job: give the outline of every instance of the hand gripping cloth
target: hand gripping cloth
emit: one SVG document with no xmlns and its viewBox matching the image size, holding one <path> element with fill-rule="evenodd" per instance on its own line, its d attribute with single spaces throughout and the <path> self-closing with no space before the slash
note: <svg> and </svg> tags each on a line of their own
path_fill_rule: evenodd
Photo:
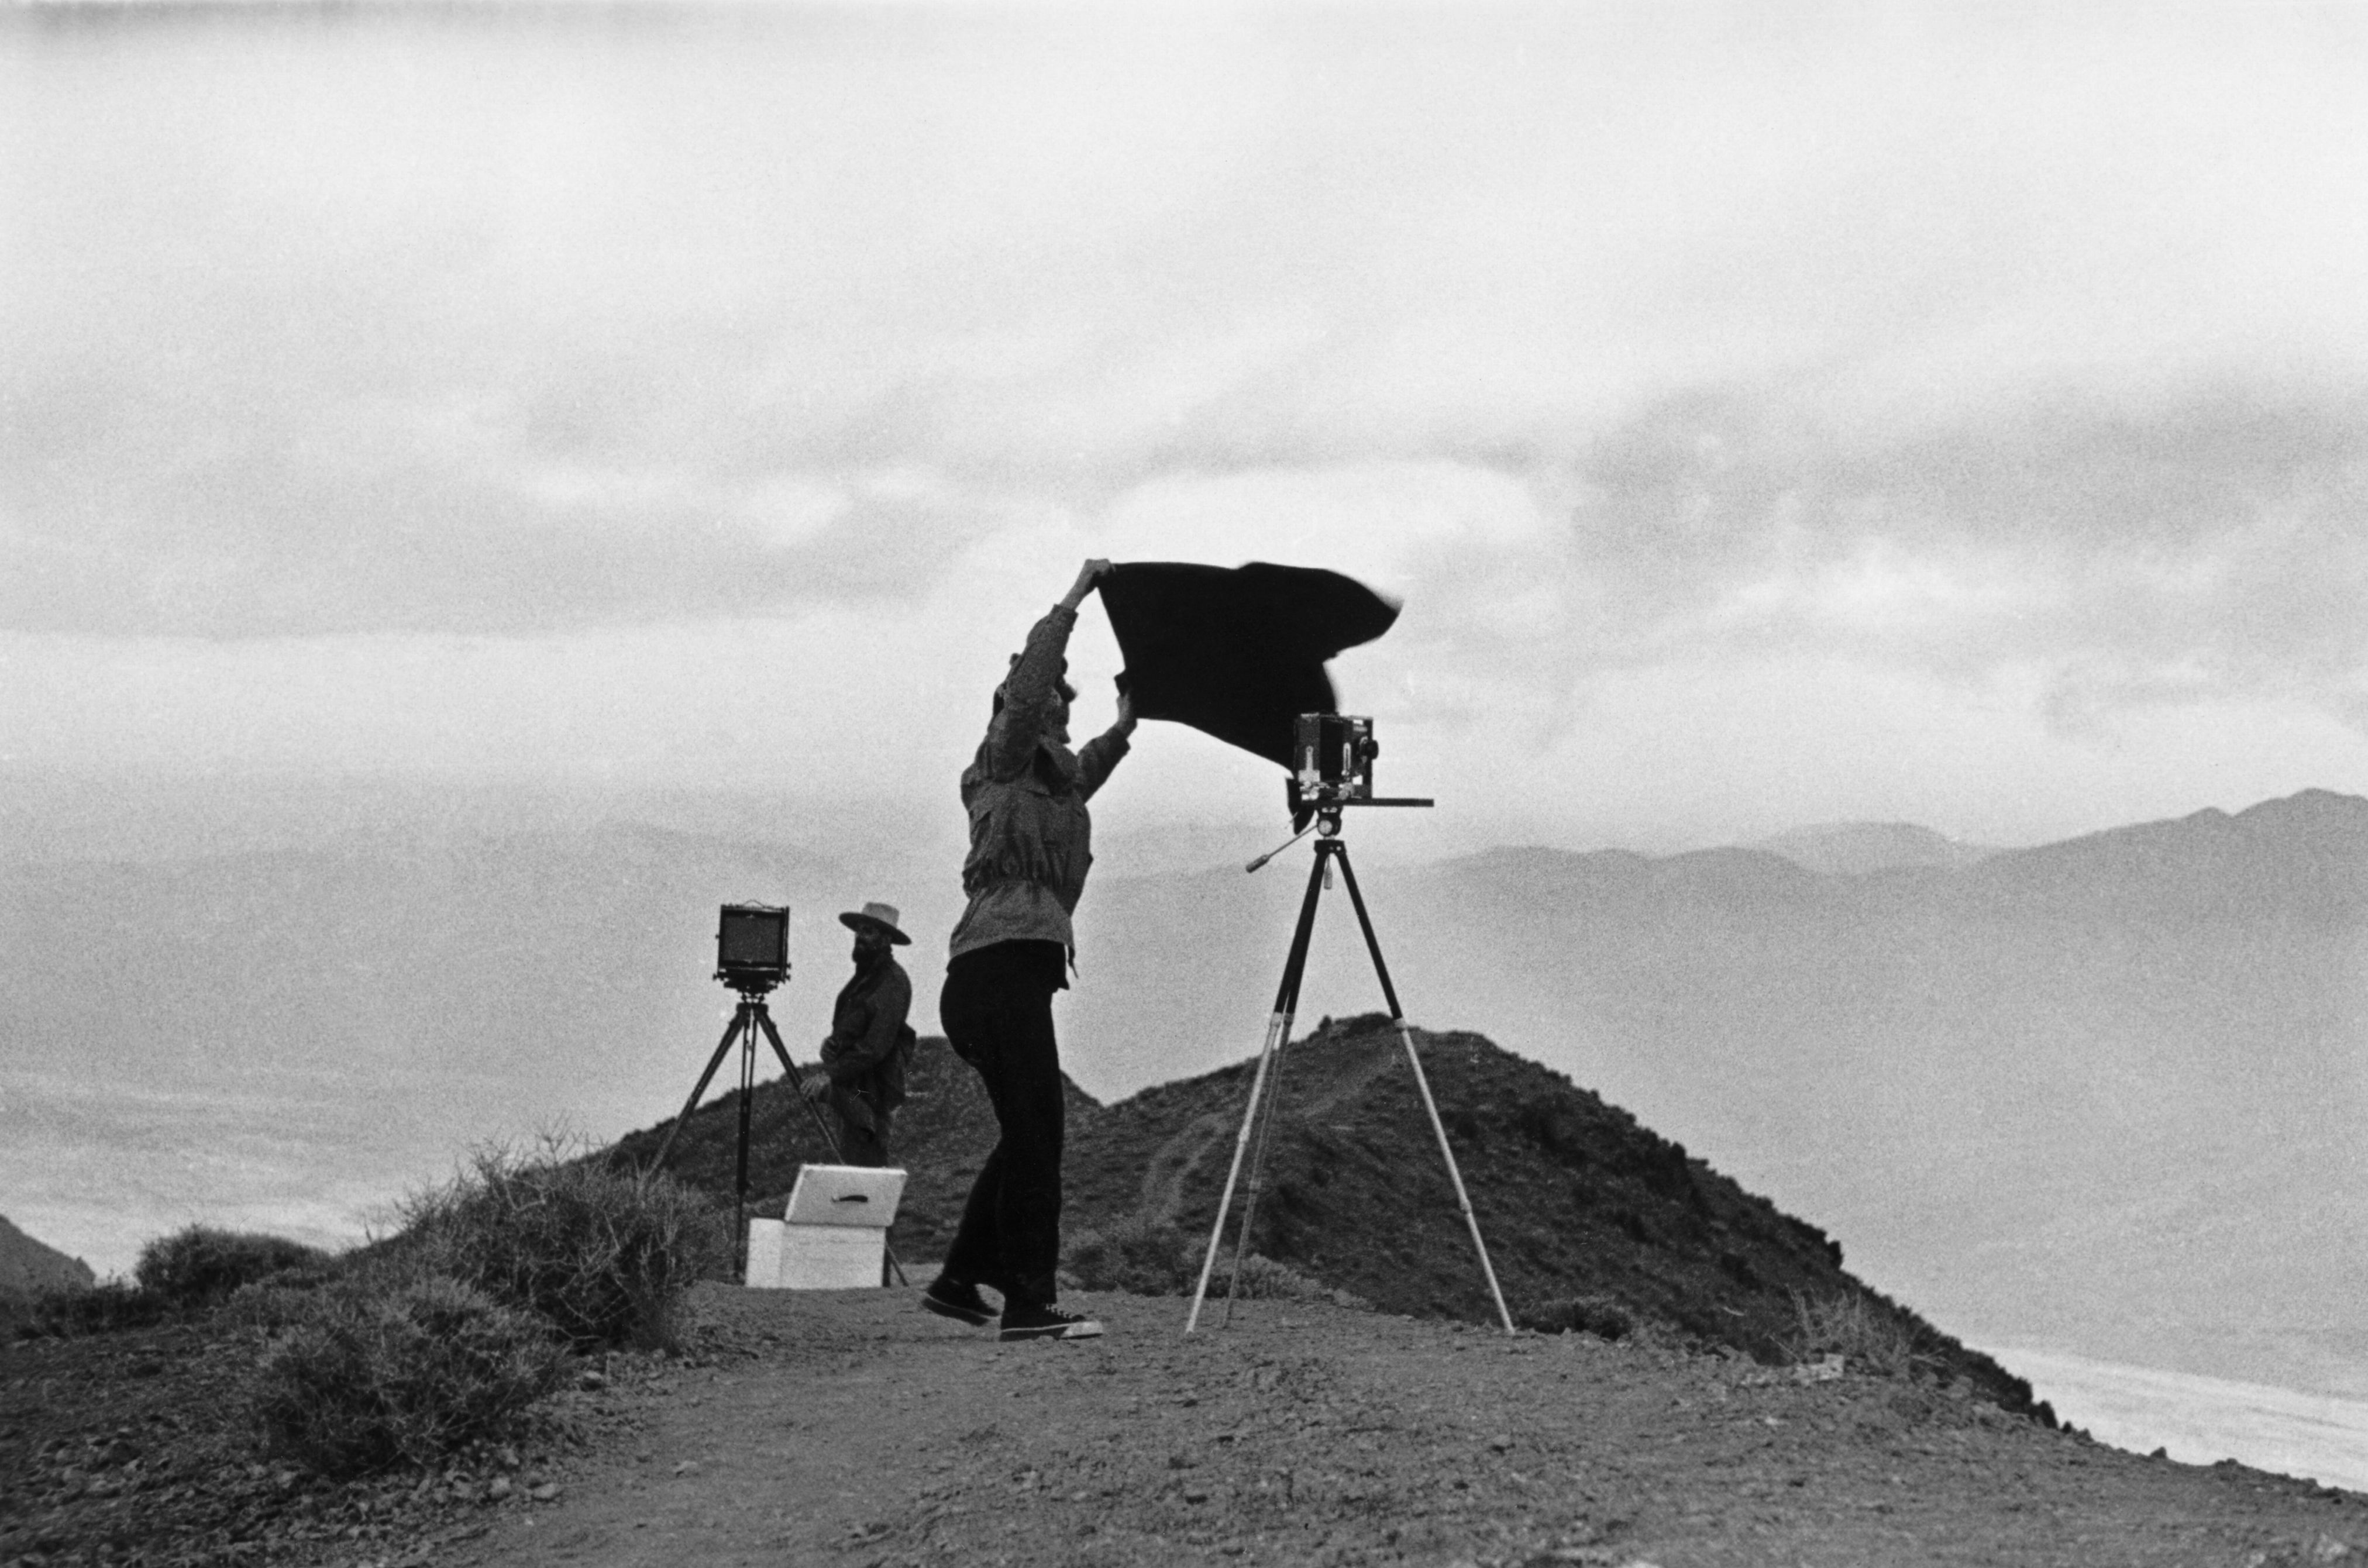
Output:
<svg viewBox="0 0 2368 1568">
<path fill-rule="evenodd" d="M 1349 577 L 1326 570 L 1252 562 L 1235 569 L 1185 563 L 1145 562 L 1116 565 L 1099 582 L 1100 594 L 1126 665 L 1125 681 L 1138 718 L 1178 722 L 1290 768 L 1295 720 L 1301 713 L 1335 711 L 1336 695 L 1324 665 L 1332 655 L 1383 635 L 1400 613 L 1397 606 Z"/>
</svg>

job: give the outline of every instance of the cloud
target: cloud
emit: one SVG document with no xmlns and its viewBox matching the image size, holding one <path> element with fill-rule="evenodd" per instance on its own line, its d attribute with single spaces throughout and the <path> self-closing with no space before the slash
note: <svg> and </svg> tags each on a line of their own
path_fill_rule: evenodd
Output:
<svg viewBox="0 0 2368 1568">
<path fill-rule="evenodd" d="M 1463 734 L 1508 718 L 1552 727 L 1652 670 L 1845 662 L 1967 693 L 2005 682 L 2072 728 L 2136 707 L 2260 695 L 2360 714 L 2363 387 L 2368 387 L 2368 234 L 2351 216 L 2368 161 L 2360 27 L 2334 14 L 2020 21 L 1283 11 L 1152 21 L 889 10 L 836 17 L 746 10 L 616 19 L 396 16 L 109 26 L 26 54 L 0 128 L 0 175 L 28 237 L 0 256 L 0 629 L 87 653 L 122 638 L 255 641 L 269 657 L 201 661 L 218 698 L 324 643 L 354 711 L 428 712 L 472 638 L 500 648 L 504 701 L 548 685 L 583 721 L 536 744 L 559 767 L 614 692 L 685 755 L 740 755 L 693 724 L 700 672 L 744 643 L 852 687 L 827 629 L 927 661 L 1012 646 L 1027 617 L 959 608 L 999 594 L 1033 613 L 1080 554 L 1304 561 L 1348 569 L 1408 598 L 1398 630 L 1339 670 L 1350 700 Z M 416 682 L 395 694 L 368 679 L 407 645 Z M 143 642 L 128 670 L 192 657 L 186 643 Z"/>
<path fill-rule="evenodd" d="M 1595 589 L 1602 657 L 1633 660 L 1694 642 L 1735 648 L 1822 649 L 1975 674 L 2035 659 L 2060 662 L 2068 680 L 2098 690 L 2293 691 L 2358 677 L 2368 639 L 2355 608 L 2368 584 L 2367 396 L 2221 383 L 2159 390 L 2136 402 L 2056 392 L 1882 436 L 1819 424 L 1810 389 L 1772 388 L 1676 400 L 1597 441 L 1573 476 L 1586 488 L 1565 542 L 1566 568 Z"/>
</svg>

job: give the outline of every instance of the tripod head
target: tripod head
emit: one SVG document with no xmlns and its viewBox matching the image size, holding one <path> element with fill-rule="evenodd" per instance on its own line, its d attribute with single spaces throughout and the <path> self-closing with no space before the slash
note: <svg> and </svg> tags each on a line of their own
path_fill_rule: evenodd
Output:
<svg viewBox="0 0 2368 1568">
<path fill-rule="evenodd" d="M 1338 835 L 1341 809 L 1350 806 L 1429 807 L 1429 799 L 1377 797 L 1373 792 L 1373 765 L 1380 750 L 1372 718 L 1328 713 L 1306 713 L 1295 720 L 1292 768 L 1286 778 L 1286 799 L 1295 834 L 1304 834 L 1312 818 L 1323 824 L 1326 837 Z"/>
<path fill-rule="evenodd" d="M 1430 798 L 1380 797 L 1373 794 L 1372 767 L 1379 750 L 1372 718 L 1326 713 L 1301 714 L 1294 722 L 1293 767 L 1286 777 L 1286 802 L 1294 832 L 1279 848 L 1247 864 L 1246 871 L 1253 873 L 1315 827 L 1326 840 L 1340 836 L 1346 810 L 1352 807 L 1429 808 L 1435 803 Z"/>
</svg>

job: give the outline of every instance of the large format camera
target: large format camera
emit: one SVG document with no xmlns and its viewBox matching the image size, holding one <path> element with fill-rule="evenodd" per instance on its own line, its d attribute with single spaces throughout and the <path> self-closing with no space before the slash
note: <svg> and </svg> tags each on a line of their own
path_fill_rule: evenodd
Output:
<svg viewBox="0 0 2368 1568">
<path fill-rule="evenodd" d="M 1379 752 L 1372 718 L 1326 713 L 1300 714 L 1295 722 L 1292 778 L 1296 790 L 1295 806 L 1302 802 L 1365 801 L 1372 800 L 1372 767 Z"/>
<path fill-rule="evenodd" d="M 721 905 L 715 978 L 746 996 L 763 995 L 782 983 L 791 973 L 787 949 L 790 911 L 787 907 L 750 903 Z"/>
<path fill-rule="evenodd" d="M 1373 791 L 1373 765 L 1379 750 L 1372 718 L 1331 713 L 1306 713 L 1295 718 L 1292 768 L 1286 778 L 1286 796 L 1294 832 L 1304 830 L 1312 820 L 1322 819 L 1326 835 L 1337 831 L 1343 808 L 1349 806 L 1429 806 L 1429 799 L 1378 797 Z"/>
</svg>

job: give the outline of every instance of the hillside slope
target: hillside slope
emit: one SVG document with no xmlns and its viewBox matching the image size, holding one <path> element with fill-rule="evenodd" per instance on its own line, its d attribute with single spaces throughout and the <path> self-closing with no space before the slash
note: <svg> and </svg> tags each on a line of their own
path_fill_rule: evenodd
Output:
<svg viewBox="0 0 2368 1568">
<path fill-rule="evenodd" d="M 2032 1410 L 2030 1386 L 1875 1293 L 1842 1269 L 1840 1244 L 1741 1187 L 1595 1095 L 1473 1034 L 1417 1033 L 1417 1044 L 1509 1306 L 1520 1318 L 1551 1323 L 1574 1301 L 1605 1307 L 1695 1340 L 1774 1361 L 1796 1346 L 1800 1301 L 1858 1303 L 1921 1357 L 2009 1410 Z M 1396 1033 L 1379 1014 L 1325 1024 L 1281 1053 L 1283 1080 L 1252 1249 L 1394 1312 L 1487 1323 L 1495 1315 Z M 1197 1249 L 1212 1226 L 1254 1063 L 1246 1062 L 1101 1107 L 1073 1086 L 1064 1176 L 1068 1237 L 1128 1221 L 1171 1233 L 1178 1249 Z M 978 1079 L 932 1039 L 919 1051 L 894 1147 L 912 1177 L 892 1244 L 916 1263 L 939 1256 L 995 1132 Z M 780 1082 L 759 1085 L 752 1108 L 751 1180 L 759 1210 L 778 1212 L 801 1160 L 825 1158 L 804 1111 Z M 737 1091 L 700 1108 L 678 1140 L 668 1167 L 692 1184 L 728 1198 L 734 1174 Z M 606 1157 L 640 1166 L 655 1156 L 664 1125 L 620 1139 Z"/>
<path fill-rule="evenodd" d="M 94 1272 L 79 1258 L 72 1257 L 26 1234 L 4 1216 L 0 1216 L 0 1294 L 28 1295 L 40 1291 L 86 1287 L 96 1282 Z"/>
<path fill-rule="evenodd" d="M 2307 1390 L 2368 1392 L 2368 1329 L 2351 1308 L 2368 1261 L 2368 1233 L 2327 1219 L 2368 1205 L 2357 1130 L 2368 1113 L 2368 800 L 2316 790 L 2232 813 L 2215 811 L 1992 856 L 1965 868 L 1908 867 L 1835 878 L 1746 848 L 1670 857 L 1527 849 L 1367 873 L 1362 885 L 1401 996 L 1417 1021 L 1452 1018 L 1589 1085 L 1794 1213 L 1846 1237 L 1866 1276 L 1973 1337 Z M 1084 986 L 1063 1024 L 1074 1070 L 1096 1092 L 1210 1068 L 1254 1044 L 1299 892 L 1271 870 L 1105 883 L 1080 937 Z M 1319 921 L 1303 1012 L 1359 1012 L 1380 1000 L 1354 922 L 1336 894 Z"/>
</svg>

